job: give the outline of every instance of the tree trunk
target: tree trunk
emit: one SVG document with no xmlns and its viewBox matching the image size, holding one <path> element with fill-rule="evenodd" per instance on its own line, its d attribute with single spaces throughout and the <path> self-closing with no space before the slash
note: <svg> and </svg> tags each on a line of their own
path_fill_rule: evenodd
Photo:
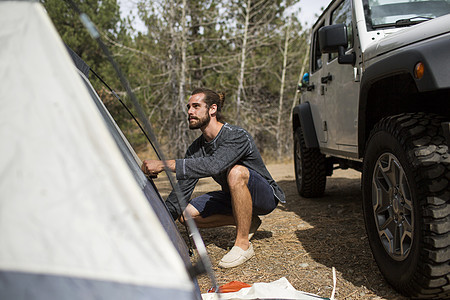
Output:
<svg viewBox="0 0 450 300">
<path fill-rule="evenodd" d="M 187 126 L 186 117 L 187 113 L 185 107 L 185 97 L 186 75 L 187 70 L 186 53 L 187 38 L 186 17 L 186 12 L 187 0 L 182 0 L 182 13 L 181 24 L 182 28 L 181 37 L 181 65 L 178 95 L 178 100 L 177 111 L 179 115 L 177 119 L 179 120 L 178 125 L 178 135 L 180 143 L 177 149 L 178 154 L 184 155 L 187 149 L 187 142 L 186 135 Z"/>
<path fill-rule="evenodd" d="M 176 22 L 175 13 L 175 5 L 174 1 L 168 1 L 168 23 L 170 24 L 169 29 L 170 43 L 168 57 L 169 55 L 168 65 L 169 85 L 170 87 L 168 93 L 169 93 L 170 105 L 173 109 L 174 113 L 173 117 L 168 120 L 169 121 L 168 125 L 170 129 L 171 140 L 175 149 L 174 154 L 178 157 L 179 153 L 180 143 L 178 133 L 179 116 L 180 114 L 178 104 L 178 100 L 177 93 L 178 95 L 177 80 L 177 54 L 176 50 L 177 40 L 177 36 L 175 30 Z"/>
<path fill-rule="evenodd" d="M 244 88 L 244 77 L 245 69 L 246 55 L 249 23 L 251 8 L 251 0 L 247 0 L 247 3 L 245 11 L 245 22 L 244 27 L 243 40 L 241 52 L 241 57 L 240 74 L 239 76 L 238 87 L 236 105 L 236 124 L 240 126 L 241 119 L 240 121 L 241 98 Z"/>
<path fill-rule="evenodd" d="M 277 159 L 279 160 L 282 156 L 282 133 L 281 118 L 283 110 L 283 102 L 284 90 L 286 71 L 289 44 L 289 40 L 291 24 L 291 19 L 289 19 L 289 23 L 286 29 L 286 34 L 283 53 L 283 63 L 281 80 L 280 93 L 279 103 L 278 114 L 276 129 L 277 152 Z"/>
</svg>

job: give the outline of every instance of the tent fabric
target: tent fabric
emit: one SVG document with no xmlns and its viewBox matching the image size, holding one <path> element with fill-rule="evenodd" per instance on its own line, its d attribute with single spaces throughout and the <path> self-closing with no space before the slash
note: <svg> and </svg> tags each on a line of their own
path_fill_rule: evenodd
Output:
<svg viewBox="0 0 450 300">
<path fill-rule="evenodd" d="M 184 263 L 151 207 L 95 105 L 92 101 L 63 44 L 40 3 L 0 1 L 0 7 L 0 114 L 0 210 L 0 299 L 49 299 L 47 290 L 60 291 L 61 299 L 73 299 L 84 293 L 96 299 L 120 299 L 114 295 L 126 294 L 128 299 L 141 299 L 140 294 L 165 292 L 166 298 L 187 299 L 195 298 L 195 287 L 188 275 Z"/>
<path fill-rule="evenodd" d="M 121 300 L 176 299 L 192 299 L 190 294 L 180 290 L 138 285 L 124 284 L 118 282 L 94 280 L 81 278 L 49 275 L 12 272 L 0 272 L 0 281 L 3 288 L 0 286 L 0 293 L 1 299 L 22 299 L 45 300 L 53 299 L 64 300 L 85 300 L 98 299 Z M 36 290 L 38 285 L 39 291 Z"/>
<path fill-rule="evenodd" d="M 90 83 L 88 79 L 90 68 L 70 47 L 66 46 L 70 56 L 78 69 L 82 74 L 81 76 L 93 100 L 106 123 L 108 128 L 133 174 L 134 177 L 144 193 L 149 203 L 152 207 L 171 240 L 175 246 L 186 265 L 190 264 L 189 250 L 181 236 L 175 223 L 157 189 L 153 182 L 144 175 L 140 168 L 142 163 L 121 131 Z M 194 279 L 197 289 L 199 292 L 198 282 Z"/>
<path fill-rule="evenodd" d="M 67 50 L 72 59 L 72 60 L 79 71 L 81 71 L 83 75 L 87 78 L 89 78 L 89 75 L 90 69 L 89 65 L 80 58 L 70 47 L 66 45 Z"/>
<path fill-rule="evenodd" d="M 81 59 L 72 51 L 70 53 L 73 60 L 76 55 L 77 66 L 83 74 L 82 77 L 94 101 L 107 124 L 107 126 L 127 163 L 136 181 L 139 185 L 144 193 L 149 203 L 152 207 L 171 240 L 175 246 L 186 265 L 190 264 L 189 251 L 184 240 L 181 236 L 162 198 L 153 182 L 147 179 L 147 178 L 140 169 L 141 162 L 128 142 L 109 113 L 89 82 L 83 75 L 84 65 L 80 61 Z"/>
</svg>

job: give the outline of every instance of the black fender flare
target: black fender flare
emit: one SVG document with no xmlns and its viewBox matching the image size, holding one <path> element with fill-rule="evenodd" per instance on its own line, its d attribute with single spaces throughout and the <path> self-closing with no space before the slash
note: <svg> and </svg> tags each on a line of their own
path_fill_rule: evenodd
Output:
<svg viewBox="0 0 450 300">
<path fill-rule="evenodd" d="M 418 44 L 414 44 L 407 46 L 402 50 L 379 61 L 368 67 L 365 71 L 361 81 L 361 97 L 366 96 L 372 84 L 381 79 L 389 77 L 396 74 L 409 74 L 414 79 L 419 92 L 424 92 L 442 89 L 446 89 L 450 88 L 450 70 L 448 67 L 450 64 L 450 57 L 447 51 L 442 51 L 450 48 L 450 35 L 447 34 L 437 39 L 424 41 Z M 414 67 L 419 61 L 425 64 L 425 70 L 423 78 L 419 79 L 414 77 Z"/>
<path fill-rule="evenodd" d="M 450 70 L 448 67 L 450 64 L 450 57 L 447 52 L 442 49 L 450 49 L 450 39 L 448 33 L 440 37 L 409 45 L 396 51 L 396 53 L 381 60 L 366 68 L 361 80 L 360 91 L 360 101 L 358 122 L 360 126 L 358 137 L 360 144 L 359 149 L 361 154 L 364 143 L 361 142 L 365 140 L 366 135 L 365 130 L 366 130 L 364 121 L 366 117 L 366 112 L 367 104 L 371 87 L 377 82 L 381 80 L 395 75 L 408 74 L 414 81 L 418 92 L 425 92 L 450 88 Z M 419 79 L 415 78 L 414 73 L 414 67 L 419 61 L 425 64 L 425 70 L 423 78 Z"/>
<path fill-rule="evenodd" d="M 303 130 L 304 139 L 305 141 L 306 147 L 311 148 L 319 148 L 319 145 L 316 133 L 312 115 L 311 108 L 309 102 L 305 102 L 298 105 L 293 109 L 293 115 L 295 120 L 296 116 L 299 120 L 299 125 L 295 126 L 295 121 L 293 127 L 295 133 L 296 127 L 300 125 Z"/>
</svg>

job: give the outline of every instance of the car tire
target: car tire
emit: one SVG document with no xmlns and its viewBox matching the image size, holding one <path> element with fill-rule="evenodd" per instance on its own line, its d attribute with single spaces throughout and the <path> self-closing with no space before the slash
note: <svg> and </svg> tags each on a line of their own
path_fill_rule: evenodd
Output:
<svg viewBox="0 0 450 300">
<path fill-rule="evenodd" d="M 326 187 L 326 176 L 325 157 L 318 148 L 307 148 L 305 142 L 302 129 L 299 126 L 294 133 L 294 157 L 295 173 L 297 188 L 299 195 L 306 198 L 319 197 L 323 195 Z"/>
<path fill-rule="evenodd" d="M 368 140 L 364 161 L 362 182 L 363 194 L 363 208 L 367 234 L 372 252 L 381 272 L 390 284 L 401 293 L 409 297 L 418 298 L 441 299 L 450 297 L 450 192 L 449 188 L 450 174 L 450 157 L 440 124 L 444 119 L 433 114 L 419 113 L 408 113 L 382 119 L 372 131 Z"/>
</svg>

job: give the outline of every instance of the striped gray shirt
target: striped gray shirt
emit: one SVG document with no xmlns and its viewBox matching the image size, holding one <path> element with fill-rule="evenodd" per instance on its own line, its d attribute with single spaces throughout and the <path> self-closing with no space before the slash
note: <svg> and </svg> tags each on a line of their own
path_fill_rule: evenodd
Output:
<svg viewBox="0 0 450 300">
<path fill-rule="evenodd" d="M 196 185 L 200 178 L 211 177 L 222 186 L 222 191 L 229 191 L 226 178 L 228 169 L 237 164 L 242 165 L 257 172 L 267 181 L 274 191 L 274 196 L 281 202 L 285 203 L 285 197 L 284 193 L 269 173 L 256 146 L 252 137 L 247 131 L 239 127 L 225 123 L 216 137 L 208 143 L 202 135 L 193 142 L 186 152 L 185 159 L 176 159 L 176 175 L 181 194 L 187 204 Z M 179 205 L 173 190 L 166 200 L 166 204 L 175 220 L 183 212 Z"/>
</svg>

